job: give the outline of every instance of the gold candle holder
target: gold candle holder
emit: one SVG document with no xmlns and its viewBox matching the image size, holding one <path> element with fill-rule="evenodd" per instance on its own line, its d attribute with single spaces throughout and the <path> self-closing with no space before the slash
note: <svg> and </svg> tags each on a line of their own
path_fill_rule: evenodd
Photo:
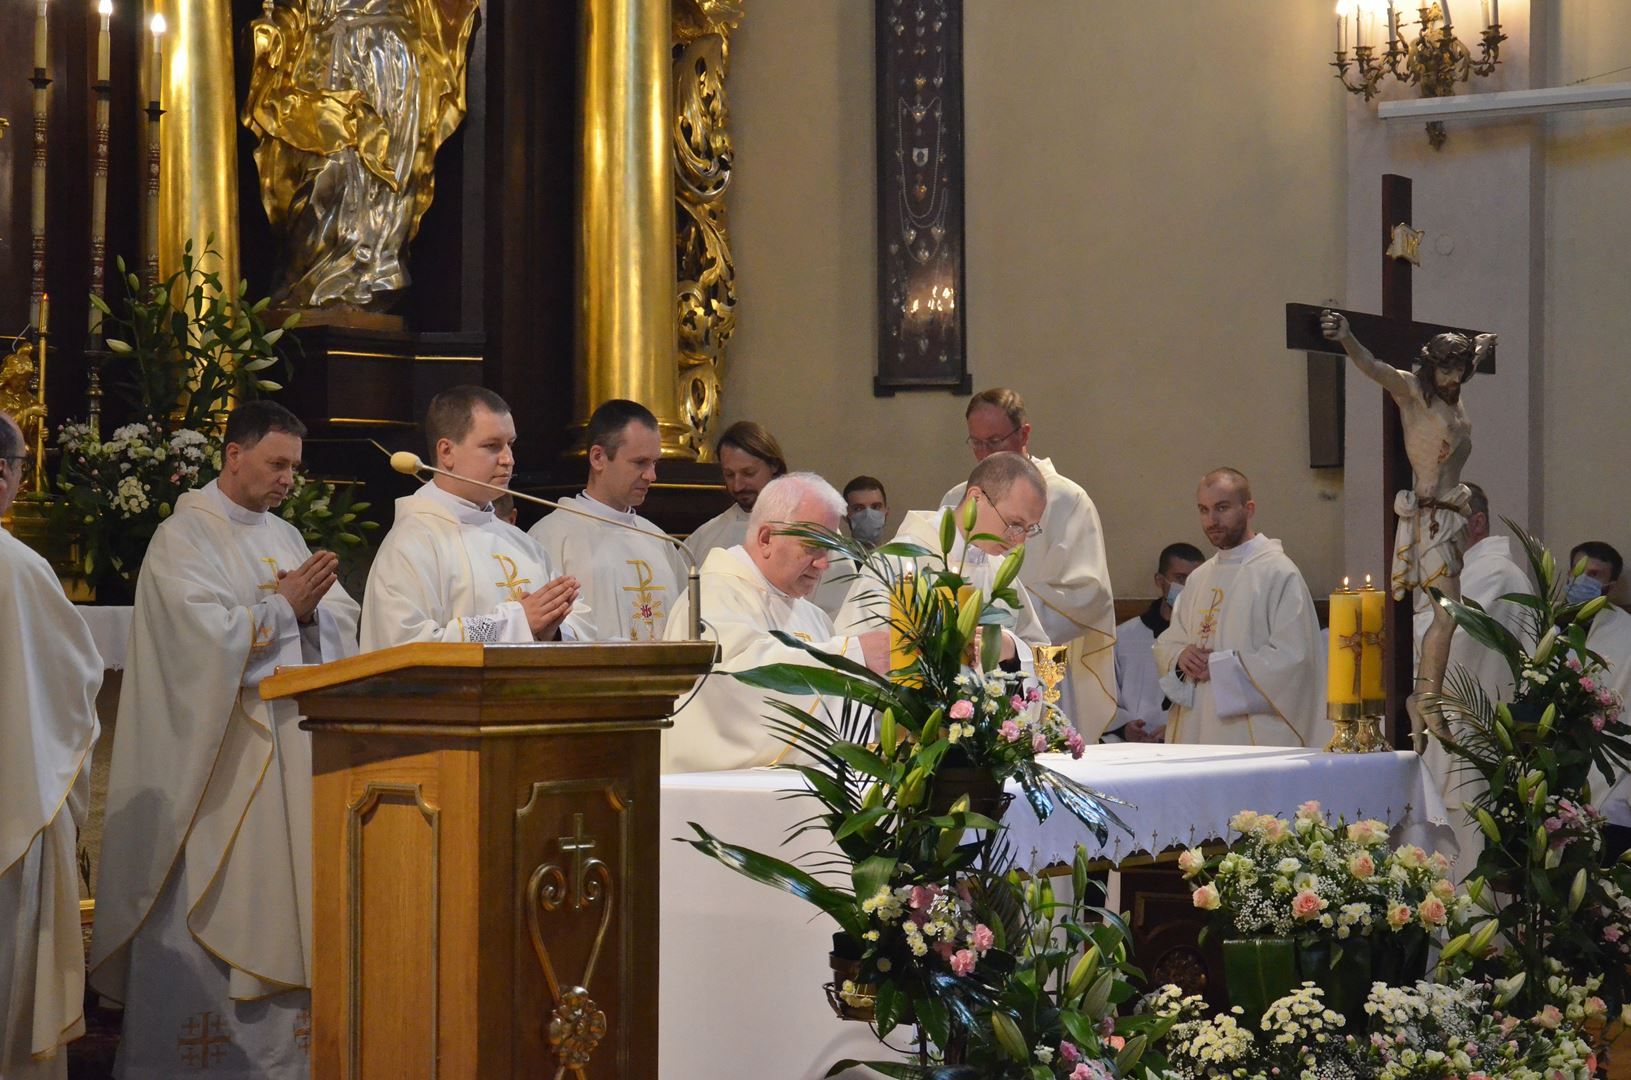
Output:
<svg viewBox="0 0 1631 1080">
<path fill-rule="evenodd" d="M 1386 733 L 1384 708 L 1383 703 L 1366 701 L 1358 729 L 1359 752 L 1384 752 L 1392 749 Z"/>
<path fill-rule="evenodd" d="M 1324 748 L 1326 753 L 1358 753 L 1363 751 L 1360 739 L 1360 734 L 1362 718 L 1359 705 L 1355 703 L 1329 703 L 1328 708 L 1328 718 L 1333 726 L 1333 735 Z"/>
<path fill-rule="evenodd" d="M 1061 697 L 1060 685 L 1068 672 L 1068 645 L 1033 645 L 1033 659 L 1037 679 L 1043 684 L 1042 698 L 1047 705 L 1056 705 Z"/>
</svg>

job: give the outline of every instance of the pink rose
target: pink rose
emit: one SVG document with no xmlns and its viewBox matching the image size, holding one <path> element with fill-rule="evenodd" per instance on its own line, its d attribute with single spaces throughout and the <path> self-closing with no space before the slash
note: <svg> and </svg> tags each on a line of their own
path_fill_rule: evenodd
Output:
<svg viewBox="0 0 1631 1080">
<path fill-rule="evenodd" d="M 1534 1023 L 1549 1030 L 1556 1030 L 1561 1025 L 1562 1015 L 1555 1005 L 1548 1004 L 1538 1013 L 1532 1019 Z"/>
<path fill-rule="evenodd" d="M 913 911 L 927 911 L 939 895 L 939 887 L 934 885 L 914 885 L 912 891 L 909 906 Z"/>
<path fill-rule="evenodd" d="M 1319 800 L 1308 800 L 1301 804 L 1296 811 L 1296 818 L 1310 820 L 1322 817 L 1321 806 Z"/>
<path fill-rule="evenodd" d="M 975 968 L 977 959 L 974 953 L 966 948 L 957 952 L 950 958 L 950 966 L 954 974 L 960 976 L 968 976 Z"/>
<path fill-rule="evenodd" d="M 1085 751 L 1085 741 L 1079 732 L 1073 728 L 1067 730 L 1065 740 L 1067 749 L 1074 759 L 1080 759 Z"/>
<path fill-rule="evenodd" d="M 982 955 L 994 946 L 994 935 L 992 930 L 984 924 L 977 924 L 970 935 L 970 944 L 975 951 Z"/>
<path fill-rule="evenodd" d="M 1424 927 L 1432 928 L 1443 924 L 1447 917 L 1447 912 L 1444 902 L 1435 895 L 1430 895 L 1418 906 L 1417 913 Z"/>
<path fill-rule="evenodd" d="M 1032 748 L 1034 753 L 1040 754 L 1046 752 L 1047 748 L 1047 738 L 1042 732 L 1038 731 L 1032 735 Z"/>
<path fill-rule="evenodd" d="M 1192 896 L 1193 906 L 1199 909 L 1208 911 L 1217 910 L 1220 905 L 1221 901 L 1218 891 L 1214 885 L 1208 884 L 1196 889 Z"/>
<path fill-rule="evenodd" d="M 1454 895 L 1454 886 L 1447 878 L 1441 878 L 1434 882 L 1431 888 L 1432 895 L 1441 901 L 1448 902 Z"/>
<path fill-rule="evenodd" d="M 949 710 L 948 714 L 951 719 L 960 721 L 972 718 L 974 714 L 974 707 L 972 703 L 964 698 L 953 703 Z"/>
<path fill-rule="evenodd" d="M 1206 858 L 1202 851 L 1195 849 L 1188 849 L 1180 854 L 1177 861 L 1179 869 L 1186 878 L 1193 877 L 1205 868 Z"/>
<path fill-rule="evenodd" d="M 1412 918 L 1412 912 L 1410 906 L 1404 903 L 1399 903 L 1390 908 L 1387 914 L 1388 925 L 1394 930 L 1398 930 L 1409 923 Z"/>
<path fill-rule="evenodd" d="M 1010 698 L 1009 705 L 1016 713 L 1024 710 L 1026 706 L 1026 702 L 1022 696 L 1016 694 Z"/>
<path fill-rule="evenodd" d="M 1604 729 L 1606 721 L 1604 715 L 1600 714 L 1593 714 L 1591 718 L 1591 724 L 1595 732 L 1600 732 Z"/>
<path fill-rule="evenodd" d="M 1361 852 L 1350 859 L 1349 864 L 1350 873 L 1357 879 L 1364 880 L 1371 878 L 1375 872 L 1375 862 L 1368 852 Z"/>
<path fill-rule="evenodd" d="M 1577 658 L 1571 657 L 1565 661 L 1565 665 L 1569 670 L 1579 673 L 1582 669 L 1582 664 Z"/>
<path fill-rule="evenodd" d="M 1603 934 L 1606 940 L 1611 943 L 1618 942 L 1623 933 L 1619 927 L 1614 925 L 1609 925 L 1603 929 Z"/>
<path fill-rule="evenodd" d="M 1295 918 L 1302 920 L 1307 920 L 1315 918 L 1327 904 L 1313 889 L 1304 889 L 1296 894 L 1292 902 L 1292 912 Z"/>
<path fill-rule="evenodd" d="M 1021 738 L 1022 732 L 1016 721 L 1011 719 L 1003 722 L 999 729 L 999 737 L 1009 743 L 1017 742 Z"/>
<path fill-rule="evenodd" d="M 1582 690 L 1588 693 L 1593 693 L 1596 689 L 1596 683 L 1589 677 L 1581 678 L 1580 685 Z"/>
<path fill-rule="evenodd" d="M 1059 1057 L 1067 1064 L 1073 1064 L 1079 1061 L 1081 1056 L 1078 1048 L 1070 1040 L 1062 1040 L 1059 1046 Z"/>
</svg>

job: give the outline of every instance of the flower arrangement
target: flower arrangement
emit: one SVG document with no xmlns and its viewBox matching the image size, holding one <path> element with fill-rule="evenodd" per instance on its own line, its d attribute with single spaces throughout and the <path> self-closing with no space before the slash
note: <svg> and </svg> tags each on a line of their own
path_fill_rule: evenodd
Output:
<svg viewBox="0 0 1631 1080">
<path fill-rule="evenodd" d="M 1374 820 L 1330 824 L 1317 801 L 1304 802 L 1291 821 L 1246 810 L 1231 819 L 1230 828 L 1241 835 L 1225 854 L 1209 860 L 1195 849 L 1179 855 L 1180 869 L 1193 884 L 1192 901 L 1197 908 L 1217 912 L 1227 937 L 1294 937 L 1304 944 L 1388 935 L 1409 939 L 1412 952 L 1429 935 L 1450 924 L 1456 907 L 1464 914 L 1470 903 L 1449 881 L 1450 861 L 1438 851 L 1430 855 L 1412 844 L 1389 848 L 1387 824 Z"/>
<path fill-rule="evenodd" d="M 900 542 L 872 551 L 826 530 L 792 525 L 786 531 L 807 543 L 842 552 L 895 598 L 888 614 L 878 614 L 910 656 L 886 677 L 783 634 L 781 641 L 809 652 L 816 665 L 774 664 L 734 676 L 752 686 L 786 695 L 819 695 L 839 705 L 807 712 L 792 702 L 773 699 L 772 731 L 801 755 L 780 765 L 802 779 L 791 795 L 815 802 L 815 814 L 800 828 L 825 830 L 838 856 L 814 871 L 724 842 L 693 823 L 695 848 L 743 874 L 812 902 L 836 922 L 834 968 L 845 968 L 830 996 L 851 1015 L 870 1015 L 881 1038 L 908 1021 L 920 1032 L 917 1072 L 886 1068 L 894 1076 L 1033 1076 L 1032 1072 L 950 1071 L 1012 1058 L 1014 1030 L 1053 1040 L 1057 1019 L 1041 1025 L 1012 998 L 1016 982 L 1041 990 L 1040 973 L 1057 974 L 1057 956 L 1037 936 L 1029 952 L 1014 950 L 1032 935 L 1016 894 L 1011 855 L 1000 841 L 1004 781 L 1015 780 L 1040 818 L 1062 803 L 1102 839 L 1117 819 L 1094 792 L 1049 769 L 1038 758 L 1050 752 L 1082 753 L 1081 740 L 1058 709 L 1000 664 L 1001 627 L 1011 616 L 998 601 L 1019 604 L 1011 586 L 1023 559 L 1023 547 L 1005 557 L 988 597 L 948 562 L 957 531 L 950 510 L 943 514 L 939 552 Z M 1101 960 L 1112 953 L 1108 940 L 1098 949 Z M 908 586 L 903 562 L 915 569 Z"/>
<path fill-rule="evenodd" d="M 1572 1018 L 1552 1007 L 1529 1016 L 1508 1012 L 1501 990 L 1489 983 L 1461 980 L 1447 984 L 1419 981 L 1404 987 L 1373 983 L 1358 1015 L 1350 1018 L 1330 1008 L 1320 987 L 1309 981 L 1273 1002 L 1257 1024 L 1245 1023 L 1238 1010 L 1206 1017 L 1202 999 L 1168 985 L 1148 997 L 1143 1005 L 1160 1037 L 1153 1040 L 1152 1071 L 1171 1080 L 1198 1080 L 1215 1077 L 1264 1080 L 1305 1077 L 1321 1080 L 1591 1080 L 1599 1062 L 1577 1025 L 1605 1013 L 1607 1007 L 1585 987 L 1572 987 L 1568 996 L 1576 1003 Z"/>
<path fill-rule="evenodd" d="M 1602 817 L 1592 803 L 1593 778 L 1605 788 L 1631 764 L 1631 729 L 1614 694 L 1603 685 L 1605 661 L 1586 647 L 1590 622 L 1607 603 L 1604 597 L 1579 605 L 1565 600 L 1565 582 L 1551 553 L 1515 525 L 1539 589 L 1535 595 L 1515 594 L 1501 598 L 1526 609 L 1533 650 L 1475 604 L 1436 596 L 1462 630 L 1506 659 L 1516 686 L 1512 702 L 1496 704 L 1466 672 L 1451 672 L 1443 694 L 1429 703 L 1447 722 L 1444 745 L 1480 783 L 1468 785 L 1473 812 L 1487 840 L 1476 865 L 1478 899 L 1497 924 L 1507 950 L 1463 959 L 1466 969 L 1488 978 L 1529 978 L 1517 1001 L 1522 1008 L 1565 1007 L 1552 990 L 1553 980 L 1534 975 L 1560 963 L 1570 985 L 1601 978 L 1600 993 L 1614 1012 L 1631 999 L 1626 960 L 1631 951 L 1631 866 L 1605 858 Z"/>
<path fill-rule="evenodd" d="M 133 583 L 152 537 L 181 494 L 213 479 L 221 469 L 221 428 L 231 403 L 282 388 L 266 375 L 284 361 L 276 348 L 296 317 L 269 331 L 260 317 L 270 301 L 248 302 L 247 283 L 240 282 L 236 298 L 224 295 L 218 275 L 201 267 L 214 253 L 207 249 L 201 259 L 187 243 L 180 268 L 165 281 L 145 287 L 116 260 L 127 293 L 118 314 L 99 296 L 91 301 L 103 315 L 109 353 L 128 362 L 116 382 L 137 420 L 117 428 L 107 440 L 98 439 L 84 421 L 64 424 L 56 440 L 61 454 L 54 486 L 63 498 L 62 524 L 81 538 L 82 573 L 93 586 Z M 361 517 L 370 504 L 356 500 L 351 488 L 297 474 L 294 487 L 279 509 L 280 515 L 300 528 L 308 543 L 351 556 L 366 552 L 365 533 L 379 526 Z"/>
</svg>

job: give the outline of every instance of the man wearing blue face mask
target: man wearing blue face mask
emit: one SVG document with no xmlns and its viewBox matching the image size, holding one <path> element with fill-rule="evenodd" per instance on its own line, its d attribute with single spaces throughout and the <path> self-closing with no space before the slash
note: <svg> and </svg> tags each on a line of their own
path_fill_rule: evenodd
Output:
<svg viewBox="0 0 1631 1080">
<path fill-rule="evenodd" d="M 1592 617 L 1586 643 L 1588 648 L 1602 657 L 1608 670 L 1598 680 L 1605 684 L 1600 688 L 1618 696 L 1622 702 L 1631 702 L 1631 614 L 1611 603 Z M 1623 559 L 1615 548 L 1603 541 L 1588 541 L 1576 546 L 1570 553 L 1570 567 L 1579 567 L 1584 560 L 1583 571 L 1571 579 L 1565 597 L 1572 603 L 1583 603 L 1612 591 L 1623 570 Z M 1631 775 L 1622 774 L 1605 795 L 1596 795 L 1595 804 L 1607 819 L 1604 838 L 1608 856 L 1615 857 L 1631 847 Z M 1591 782 L 1595 794 L 1603 788 L 1602 777 L 1593 771 Z"/>
<path fill-rule="evenodd" d="M 1603 541 L 1587 541 L 1576 546 L 1570 553 L 1570 567 L 1576 567 L 1585 559 L 1584 571 L 1570 580 L 1566 593 L 1567 602 L 1574 604 L 1583 604 L 1607 592 L 1618 580 L 1623 568 L 1623 559 L 1616 549 Z"/>
<path fill-rule="evenodd" d="M 1170 626 L 1172 610 L 1190 573 L 1206 559 L 1199 549 L 1187 543 L 1178 542 L 1167 546 L 1161 551 L 1153 581 L 1156 598 L 1142 614 L 1119 625 L 1116 633 L 1115 664 L 1118 698 L 1115 719 L 1103 739 L 1136 742 L 1159 742 L 1163 739 L 1169 702 L 1161 689 L 1152 651 L 1154 640 Z"/>
</svg>

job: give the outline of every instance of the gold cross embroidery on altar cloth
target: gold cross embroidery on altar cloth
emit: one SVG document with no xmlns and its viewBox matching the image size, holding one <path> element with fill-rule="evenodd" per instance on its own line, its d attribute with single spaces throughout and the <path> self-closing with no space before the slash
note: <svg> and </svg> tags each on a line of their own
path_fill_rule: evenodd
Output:
<svg viewBox="0 0 1631 1080">
<path fill-rule="evenodd" d="M 664 618 L 665 610 L 662 596 L 656 595 L 665 591 L 665 586 L 654 583 L 654 575 L 649 564 L 645 560 L 632 559 L 626 561 L 634 570 L 637 584 L 623 587 L 624 591 L 636 594 L 631 598 L 632 612 L 631 640 L 657 641 L 657 620 Z"/>
</svg>

